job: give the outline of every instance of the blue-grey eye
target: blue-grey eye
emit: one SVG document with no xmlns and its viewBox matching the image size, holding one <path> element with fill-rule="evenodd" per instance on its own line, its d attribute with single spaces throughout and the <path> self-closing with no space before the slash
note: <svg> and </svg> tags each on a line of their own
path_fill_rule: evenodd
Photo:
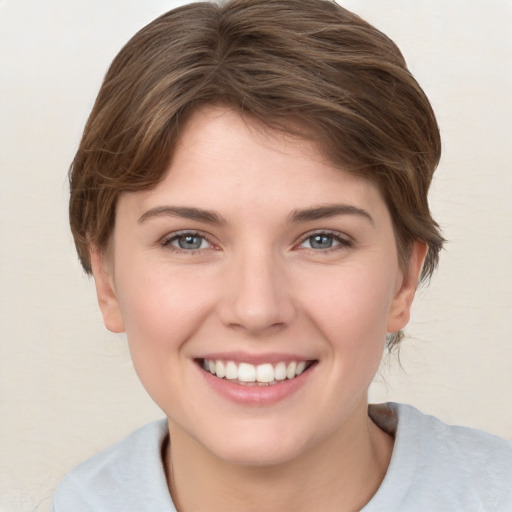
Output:
<svg viewBox="0 0 512 512">
<path fill-rule="evenodd" d="M 170 243 L 170 244 L 183 250 L 197 250 L 207 248 L 209 244 L 206 239 L 202 236 L 193 234 L 187 234 L 183 235 L 180 235 L 174 238 Z"/>
<path fill-rule="evenodd" d="M 309 237 L 310 243 L 311 248 L 316 249 L 323 249 L 332 248 L 334 240 L 332 235 L 326 234 L 318 234 L 313 236 Z"/>
<path fill-rule="evenodd" d="M 318 233 L 308 237 L 301 243 L 300 247 L 309 249 L 320 250 L 325 249 L 329 249 L 344 243 L 339 237 L 333 234 L 327 233 Z M 348 242 L 345 244 L 348 245 Z"/>
</svg>

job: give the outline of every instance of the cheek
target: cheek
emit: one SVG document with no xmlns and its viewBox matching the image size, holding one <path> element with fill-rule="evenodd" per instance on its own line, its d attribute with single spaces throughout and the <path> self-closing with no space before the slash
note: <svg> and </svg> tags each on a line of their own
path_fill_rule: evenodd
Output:
<svg viewBox="0 0 512 512">
<path fill-rule="evenodd" d="M 208 314 L 208 305 L 212 302 L 208 292 L 209 288 L 199 286 L 202 280 L 182 272 L 170 272 L 163 267 L 153 266 L 150 272 L 144 272 L 144 268 L 122 277 L 123 286 L 120 290 L 120 305 L 124 319 L 129 349 L 134 368 L 143 386 L 158 406 L 170 416 L 172 411 L 180 411 L 183 406 L 182 399 L 187 393 L 187 387 L 191 383 L 187 380 L 188 370 L 191 361 L 186 357 L 189 343 Z"/>
<path fill-rule="evenodd" d="M 213 301 L 211 294 L 211 287 L 204 287 L 204 276 L 186 270 L 170 272 L 164 266 L 152 265 L 150 272 L 145 272 L 143 267 L 137 272 L 119 274 L 119 301 L 124 321 L 129 346 L 135 369 L 145 384 L 148 378 L 155 378 L 159 374 L 168 374 L 170 365 L 183 356 L 183 350 L 187 342 L 194 334 L 207 314 Z"/>
<path fill-rule="evenodd" d="M 339 389 L 343 388 L 347 395 L 359 396 L 360 391 L 367 388 L 377 372 L 385 346 L 388 319 L 395 283 L 389 276 L 393 274 L 389 269 L 387 273 L 369 271 L 368 267 L 354 267 L 316 280 L 316 287 L 310 287 L 307 310 L 312 322 L 320 332 L 323 339 L 327 340 L 326 349 L 329 353 L 326 360 L 331 362 L 333 375 L 340 383 Z"/>
<path fill-rule="evenodd" d="M 166 329 L 168 336 L 172 333 L 180 334 L 180 330 L 185 329 L 188 322 L 193 323 L 196 315 L 200 314 L 201 305 L 209 300 L 211 287 L 205 286 L 205 276 L 199 271 L 195 271 L 184 267 L 171 269 L 164 263 L 155 262 L 145 263 L 135 262 L 132 268 L 122 268 L 116 274 L 118 296 L 121 309 L 128 331 L 136 332 L 140 330 L 149 331 L 153 329 Z"/>
<path fill-rule="evenodd" d="M 312 316 L 316 318 L 318 323 L 329 333 L 328 339 L 342 338 L 346 343 L 361 344 L 377 335 L 380 341 L 385 338 L 387 322 L 394 293 L 395 282 L 390 272 L 371 271 L 368 266 L 354 266 L 337 270 L 312 280 L 315 286 L 307 286 L 302 296 L 307 297 L 308 308 Z"/>
<path fill-rule="evenodd" d="M 387 319 L 393 294 L 394 283 L 388 276 L 393 272 L 382 273 L 362 265 L 352 265 L 349 267 L 333 269 L 330 275 L 317 276 L 302 288 L 303 311 L 308 315 L 308 325 L 314 329 L 309 335 L 323 340 L 323 349 L 322 358 L 326 379 L 331 385 L 324 385 L 324 392 L 314 397 L 320 410 L 331 411 L 332 416 L 325 420 L 333 429 L 347 419 L 347 411 L 353 411 L 364 398 L 378 370 L 385 346 Z"/>
</svg>

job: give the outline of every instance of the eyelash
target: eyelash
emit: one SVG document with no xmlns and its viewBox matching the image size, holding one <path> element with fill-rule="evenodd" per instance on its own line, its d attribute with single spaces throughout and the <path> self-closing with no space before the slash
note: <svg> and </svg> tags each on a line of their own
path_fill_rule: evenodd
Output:
<svg viewBox="0 0 512 512">
<path fill-rule="evenodd" d="M 332 252 L 349 248 L 353 246 L 353 241 L 346 236 L 336 232 L 324 230 L 321 230 L 305 234 L 294 247 L 316 254 L 327 254 Z M 173 233 L 160 241 L 161 246 L 176 253 L 191 255 L 199 254 L 205 250 L 215 247 L 213 243 L 209 241 L 208 236 L 202 232 L 196 231 L 181 231 Z M 209 244 L 209 248 L 186 249 L 173 246 L 172 243 L 182 238 L 186 237 L 202 239 L 201 246 L 204 241 Z M 331 237 L 333 242 L 336 242 L 336 245 L 326 248 L 300 247 L 309 240 L 311 245 L 312 238 L 322 236 Z"/>
<path fill-rule="evenodd" d="M 331 237 L 333 242 L 337 242 L 337 244 L 333 246 L 323 249 L 310 247 L 308 248 L 302 248 L 303 250 L 317 254 L 327 254 L 332 252 L 349 248 L 353 246 L 353 240 L 347 237 L 347 235 L 343 235 L 337 232 L 324 230 L 321 230 L 306 234 L 296 246 L 296 247 L 301 248 L 302 245 L 309 240 L 311 240 L 315 237 L 322 236 Z"/>
<path fill-rule="evenodd" d="M 192 238 L 199 238 L 205 241 L 212 247 L 215 246 L 208 239 L 208 237 L 203 233 L 196 231 L 181 231 L 179 232 L 175 232 L 160 241 L 161 246 L 170 250 L 177 253 L 182 253 L 190 255 L 198 254 L 205 250 L 205 248 L 191 249 L 185 249 L 173 246 L 172 242 L 179 240 L 181 238 L 191 237 Z"/>
</svg>

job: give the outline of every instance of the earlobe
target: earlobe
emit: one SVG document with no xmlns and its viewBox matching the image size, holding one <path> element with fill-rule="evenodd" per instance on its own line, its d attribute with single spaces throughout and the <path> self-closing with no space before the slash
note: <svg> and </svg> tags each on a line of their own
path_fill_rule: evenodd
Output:
<svg viewBox="0 0 512 512">
<path fill-rule="evenodd" d="M 389 314 L 387 330 L 390 333 L 400 331 L 408 323 L 412 304 L 419 280 L 422 268 L 427 252 L 427 245 L 423 242 L 417 241 L 412 245 L 410 253 L 408 269 L 403 275 L 401 281 L 395 294 Z"/>
<path fill-rule="evenodd" d="M 92 272 L 94 277 L 98 302 L 103 317 L 104 323 L 108 330 L 116 333 L 120 333 L 125 331 L 124 323 L 116 293 L 113 281 L 113 277 L 111 271 L 108 267 L 104 254 L 95 246 L 90 250 Z"/>
</svg>

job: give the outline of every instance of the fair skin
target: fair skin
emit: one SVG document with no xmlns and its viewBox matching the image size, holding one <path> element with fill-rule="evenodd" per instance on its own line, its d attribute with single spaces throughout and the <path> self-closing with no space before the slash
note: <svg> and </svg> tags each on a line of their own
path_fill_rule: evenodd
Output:
<svg viewBox="0 0 512 512">
<path fill-rule="evenodd" d="M 171 442 L 165 460 L 172 495 L 181 512 L 307 510 L 338 511 L 359 510 L 377 491 L 390 461 L 393 440 L 370 421 L 367 414 L 367 391 L 382 356 L 386 333 L 397 331 L 406 325 L 426 247 L 419 242 L 412 246 L 408 270 L 400 269 L 391 219 L 381 195 L 374 186 L 327 163 L 314 144 L 263 128 L 227 109 L 210 107 L 195 112 L 184 127 L 166 178 L 152 190 L 121 195 L 117 206 L 115 231 L 107 257 L 93 248 L 91 255 L 99 302 L 107 328 L 115 332 L 126 331 L 134 366 L 147 391 L 167 415 Z"/>
</svg>

